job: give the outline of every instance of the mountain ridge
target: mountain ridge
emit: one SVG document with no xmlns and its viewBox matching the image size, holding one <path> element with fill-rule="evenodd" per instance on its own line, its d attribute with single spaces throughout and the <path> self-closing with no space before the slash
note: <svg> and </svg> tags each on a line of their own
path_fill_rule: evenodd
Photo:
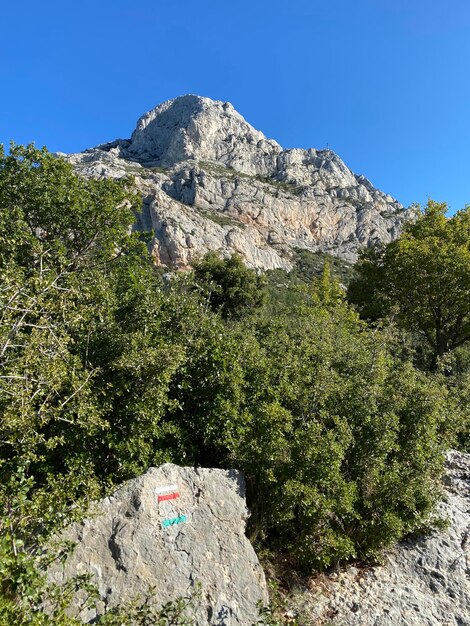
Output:
<svg viewBox="0 0 470 626">
<path fill-rule="evenodd" d="M 376 189 L 366 177 L 353 173 L 332 150 L 290 148 L 285 150 L 277 143 L 252 126 L 228 103 L 190 94 L 163 102 L 140 117 L 130 138 L 117 140 L 66 157 L 82 175 L 104 177 L 134 176 L 143 196 L 143 211 L 137 222 L 137 228 L 153 231 L 154 237 L 150 247 L 157 264 L 184 269 L 209 250 L 218 250 L 225 256 L 234 252 L 240 254 L 248 265 L 260 269 L 291 268 L 293 249 L 300 248 L 328 253 L 351 262 L 355 261 L 360 248 L 388 242 L 397 237 L 409 213 L 391 196 Z"/>
</svg>

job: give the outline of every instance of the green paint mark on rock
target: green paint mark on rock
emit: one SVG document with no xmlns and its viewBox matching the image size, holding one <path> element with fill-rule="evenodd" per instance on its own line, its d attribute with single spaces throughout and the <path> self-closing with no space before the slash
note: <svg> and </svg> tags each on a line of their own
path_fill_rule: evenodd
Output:
<svg viewBox="0 0 470 626">
<path fill-rule="evenodd" d="M 177 517 L 173 518 L 166 519 L 162 521 L 162 526 L 165 528 L 185 522 L 187 519 L 185 515 L 182 515 Z"/>
</svg>

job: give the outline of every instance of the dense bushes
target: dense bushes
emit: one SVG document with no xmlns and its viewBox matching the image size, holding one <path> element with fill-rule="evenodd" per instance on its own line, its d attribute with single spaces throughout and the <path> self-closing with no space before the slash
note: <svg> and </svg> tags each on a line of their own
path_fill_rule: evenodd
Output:
<svg viewBox="0 0 470 626">
<path fill-rule="evenodd" d="M 19 480 L 30 481 L 23 509 L 20 505 L 10 538 L 0 544 L 0 562 L 7 563 L 13 581 L 26 551 L 34 561 L 42 540 L 67 521 L 71 503 L 78 514 L 90 498 L 162 461 L 239 468 L 245 472 L 252 515 L 249 530 L 254 541 L 289 555 L 292 562 L 306 570 L 326 567 L 340 560 L 373 557 L 386 546 L 427 521 L 437 498 L 443 451 L 458 429 L 463 442 L 467 436 L 468 368 L 464 357 L 459 358 L 460 378 L 452 384 L 439 369 L 431 374 L 418 370 L 407 356 L 412 353 L 390 326 L 369 328 L 345 301 L 337 283 L 326 273 L 307 287 L 277 285 L 275 294 L 285 291 L 281 304 L 266 300 L 264 281 L 234 258 L 223 261 L 212 255 L 199 263 L 195 273 L 164 283 L 149 261 L 145 245 L 129 232 L 136 196 L 129 181 L 86 181 L 75 178 L 69 166 L 41 150 L 14 147 L 10 156 L 0 156 L 0 360 L 0 466 L 4 512 Z M 14 583 L 3 587 L 5 606 L 20 601 Z M 35 543 L 24 529 L 42 527 Z M 2 517 L 3 528 L 9 527 L 10 516 Z"/>
<path fill-rule="evenodd" d="M 251 536 L 265 539 L 286 550 L 307 568 L 326 566 L 340 559 L 372 556 L 424 520 L 438 497 L 437 480 L 441 471 L 443 438 L 448 422 L 448 395 L 437 379 L 432 379 L 392 355 L 386 336 L 368 331 L 344 303 L 327 310 L 316 304 L 272 319 L 226 330 L 219 328 L 187 354 L 184 380 L 169 389 L 179 408 L 171 418 L 187 432 L 187 440 L 197 443 L 192 462 L 242 467 L 247 477 L 253 510 Z"/>
</svg>

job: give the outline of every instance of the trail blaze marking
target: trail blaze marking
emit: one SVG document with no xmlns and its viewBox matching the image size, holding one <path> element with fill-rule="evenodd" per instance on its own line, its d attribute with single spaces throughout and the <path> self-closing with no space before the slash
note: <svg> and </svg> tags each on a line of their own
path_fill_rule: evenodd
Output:
<svg viewBox="0 0 470 626">
<path fill-rule="evenodd" d="M 170 501 L 175 500 L 180 498 L 180 492 L 177 484 L 171 484 L 155 488 L 155 493 L 157 497 L 157 501 L 158 505 L 165 502 L 169 502 L 167 507 L 163 506 L 160 515 L 169 515 L 179 512 L 177 506 L 175 511 Z M 162 527 L 167 528 L 187 521 L 187 516 L 182 514 L 174 517 L 168 517 L 162 520 Z"/>
<path fill-rule="evenodd" d="M 178 490 L 178 485 L 174 484 L 169 484 L 171 485 L 161 486 L 163 487 L 158 487 L 154 490 L 157 495 L 162 494 L 166 492 L 177 492 Z"/>
<path fill-rule="evenodd" d="M 162 495 L 158 495 L 158 503 L 168 500 L 172 500 L 180 497 L 180 495 L 178 491 L 174 491 L 176 492 L 169 493 Z"/>
<path fill-rule="evenodd" d="M 185 515 L 180 515 L 180 516 L 163 520 L 161 525 L 165 528 L 185 522 L 187 519 Z"/>
</svg>

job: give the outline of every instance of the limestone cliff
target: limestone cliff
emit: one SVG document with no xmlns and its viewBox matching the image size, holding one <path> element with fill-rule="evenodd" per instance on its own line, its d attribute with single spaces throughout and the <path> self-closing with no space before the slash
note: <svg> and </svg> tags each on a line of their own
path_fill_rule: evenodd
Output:
<svg viewBox="0 0 470 626">
<path fill-rule="evenodd" d="M 209 250 L 220 250 L 222 254 L 239 253 L 250 267 L 267 269 L 291 267 L 292 249 L 299 248 L 326 252 L 350 261 L 355 261 L 359 249 L 379 241 L 387 243 L 396 238 L 407 216 L 407 211 L 390 196 L 376 189 L 365 177 L 354 174 L 335 153 L 329 150 L 284 149 L 248 124 L 230 104 L 188 94 L 164 103 L 142 116 L 129 140 L 119 140 L 76 154 L 66 156 L 79 172 L 87 176 L 108 177 L 134 176 L 143 196 L 143 209 L 136 228 L 153 231 L 152 252 L 159 264 L 174 267 L 186 267 Z"/>
</svg>

